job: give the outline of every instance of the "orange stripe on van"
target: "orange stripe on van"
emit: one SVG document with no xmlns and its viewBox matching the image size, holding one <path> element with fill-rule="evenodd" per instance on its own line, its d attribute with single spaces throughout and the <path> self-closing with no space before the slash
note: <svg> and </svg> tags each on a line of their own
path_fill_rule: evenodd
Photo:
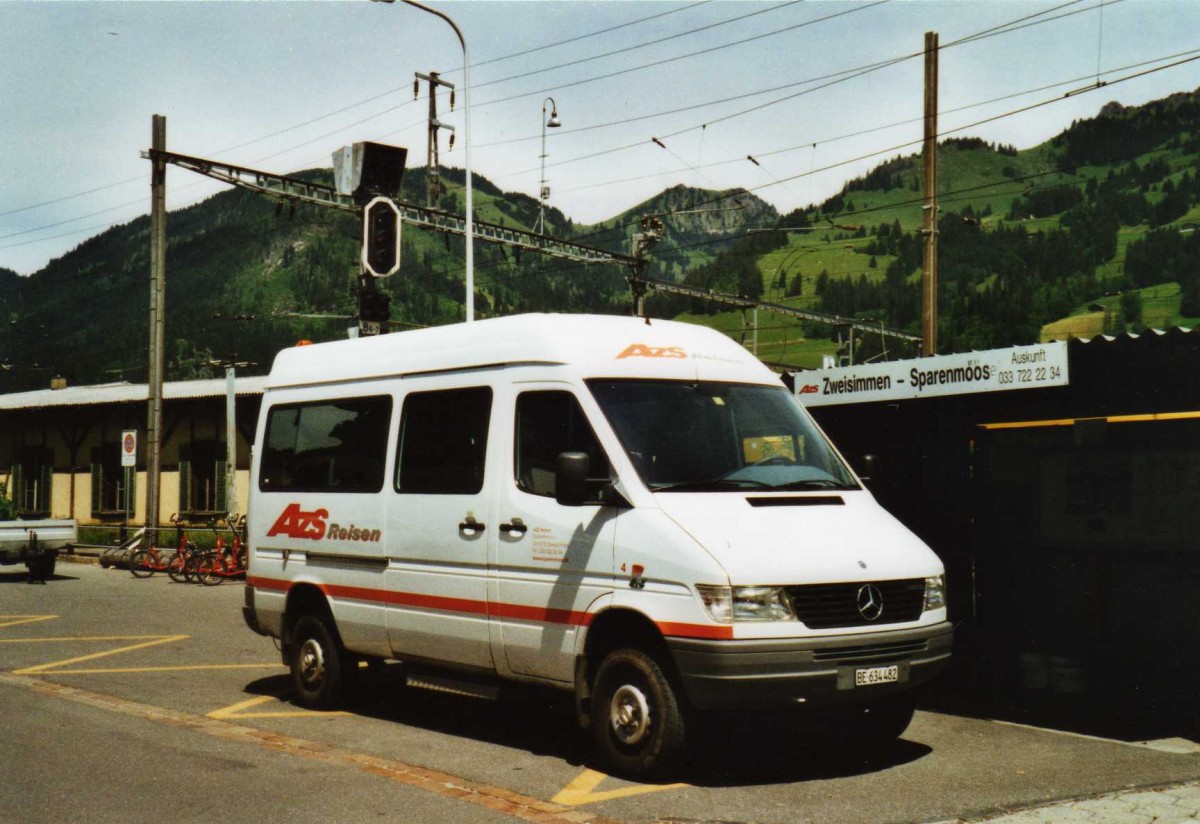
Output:
<svg viewBox="0 0 1200 824">
<path fill-rule="evenodd" d="M 338 585 L 316 585 L 326 596 L 331 597 L 475 615 L 488 615 L 502 618 L 574 626 L 589 626 L 594 618 L 593 614 L 571 610 L 505 603 L 490 603 L 476 600 Z M 709 625 L 673 622 L 656 622 L 664 636 L 709 639 L 733 639 L 733 627 L 726 625 Z M 249 585 L 268 590 L 286 592 L 291 586 L 291 582 L 254 576 L 247 579 Z"/>
<path fill-rule="evenodd" d="M 247 576 L 246 581 L 248 585 L 263 589 L 286 592 L 290 586 L 289 582 L 255 576 Z"/>
<path fill-rule="evenodd" d="M 655 622 L 664 636 L 675 637 L 728 640 L 733 639 L 733 627 L 728 625 L 701 625 L 686 623 L 664 622 Z"/>
</svg>

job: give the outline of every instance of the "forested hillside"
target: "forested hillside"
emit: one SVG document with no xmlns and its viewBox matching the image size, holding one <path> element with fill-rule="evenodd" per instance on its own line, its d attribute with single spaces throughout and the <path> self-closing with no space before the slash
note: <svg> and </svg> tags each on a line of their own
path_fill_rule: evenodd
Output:
<svg viewBox="0 0 1200 824">
<path fill-rule="evenodd" d="M 939 352 L 949 352 L 1033 342 L 1043 339 L 1196 323 L 1200 315 L 1200 95 L 1182 93 L 1135 109 L 1109 103 L 1096 118 L 1080 121 L 1048 143 L 1023 151 L 970 138 L 944 140 L 939 146 Z M 915 332 L 919 329 L 922 252 L 921 157 L 914 155 L 889 159 L 824 203 L 784 215 L 779 224 L 794 228 L 765 252 L 763 236 L 746 237 L 717 260 L 723 274 L 758 266 L 765 299 L 833 314 L 871 320 Z M 767 360 L 811 366 L 830 351 L 847 348 L 834 327 L 777 319 L 765 326 L 760 312 L 759 355 Z M 655 305 L 665 315 L 688 309 L 688 316 L 749 340 L 741 316 L 693 301 L 666 298 Z M 856 353 L 859 359 L 879 354 L 886 341 L 867 338 Z M 715 274 L 701 267 L 684 278 L 706 287 Z M 887 355 L 911 354 L 913 349 L 891 345 Z"/>
</svg>

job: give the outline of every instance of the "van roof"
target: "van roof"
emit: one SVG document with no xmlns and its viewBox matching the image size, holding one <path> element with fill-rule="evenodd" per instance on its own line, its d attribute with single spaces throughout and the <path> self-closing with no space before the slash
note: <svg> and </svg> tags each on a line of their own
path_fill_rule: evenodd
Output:
<svg viewBox="0 0 1200 824">
<path fill-rule="evenodd" d="M 742 346 L 717 331 L 692 324 L 618 316 L 548 314 L 527 314 L 285 349 L 276 356 L 266 389 L 452 371 L 522 365 L 562 366 L 578 377 L 625 377 L 779 383 L 778 378 Z"/>
</svg>

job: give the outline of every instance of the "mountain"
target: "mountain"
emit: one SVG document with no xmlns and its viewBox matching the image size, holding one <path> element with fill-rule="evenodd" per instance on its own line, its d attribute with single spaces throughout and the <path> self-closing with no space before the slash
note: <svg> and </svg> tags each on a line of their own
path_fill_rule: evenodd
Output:
<svg viewBox="0 0 1200 824">
<path fill-rule="evenodd" d="M 1200 93 L 1191 91 L 1134 108 L 1112 103 L 1043 144 L 1022 151 L 970 137 L 946 139 L 939 144 L 939 352 L 953 352 L 1025 343 L 1072 335 L 1200 323 Z M 753 257 L 761 275 L 763 299 L 918 331 L 922 256 L 921 156 L 911 155 L 888 159 L 829 199 L 782 216 L 781 225 L 795 228 L 775 250 L 755 251 L 750 237 L 729 248 L 730 263 L 741 256 Z M 847 343 L 832 326 L 777 319 L 765 325 L 760 316 L 757 352 L 764 360 L 812 366 L 834 351 L 846 352 Z M 742 314 L 660 300 L 656 309 L 669 314 L 687 308 L 683 319 L 706 323 L 749 342 Z M 858 337 L 855 360 L 881 355 L 913 354 L 914 350 L 876 336 Z"/>
<path fill-rule="evenodd" d="M 168 380 L 217 375 L 209 360 L 233 355 L 257 363 L 246 372 L 266 372 L 276 352 L 300 339 L 323 340 L 344 337 L 357 312 L 355 295 L 361 227 L 356 216 L 315 206 L 288 207 L 244 190 L 230 190 L 168 215 L 166 353 Z M 146 342 L 148 338 L 149 218 L 142 217 L 99 234 L 27 278 L 0 269 L 0 362 L 17 367 L 0 373 L 0 392 L 44 386 L 51 374 L 63 374 L 71 384 L 146 379 Z M 630 310 L 626 270 L 616 265 L 578 265 L 478 241 L 476 248 L 476 316 L 533 311 L 624 313 Z M 408 228 L 403 233 L 401 274 L 377 283 L 391 298 L 391 318 L 403 325 L 438 325 L 462 319 L 464 243 L 460 238 Z M 668 272 L 674 259 L 686 265 L 687 255 L 669 252 L 669 244 L 724 241 L 751 220 L 773 222 L 775 210 L 757 198 L 746 194 L 743 208 L 714 217 L 699 214 L 668 217 L 667 256 L 655 271 Z M 484 177 L 474 176 L 477 219 L 530 230 L 538 218 L 538 201 L 524 194 L 503 192 Z M 555 208 L 546 212 L 547 233 L 628 254 L 638 211 L 620 216 L 605 227 L 579 227 Z M 717 193 L 677 187 L 637 208 L 667 211 L 712 199 Z M 462 213 L 463 171 L 443 169 L 440 209 Z M 412 202 L 425 202 L 425 169 L 407 171 L 401 196 Z M 329 170 L 314 170 L 298 176 L 328 184 Z"/>
</svg>

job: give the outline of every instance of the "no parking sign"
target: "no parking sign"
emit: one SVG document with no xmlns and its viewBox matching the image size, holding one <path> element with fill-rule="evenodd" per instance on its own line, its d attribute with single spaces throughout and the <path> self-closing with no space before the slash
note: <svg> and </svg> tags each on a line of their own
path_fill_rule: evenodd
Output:
<svg viewBox="0 0 1200 824">
<path fill-rule="evenodd" d="M 126 430 L 122 432 L 121 443 L 121 465 L 124 467 L 131 467 L 136 466 L 137 440 L 137 430 Z"/>
</svg>

